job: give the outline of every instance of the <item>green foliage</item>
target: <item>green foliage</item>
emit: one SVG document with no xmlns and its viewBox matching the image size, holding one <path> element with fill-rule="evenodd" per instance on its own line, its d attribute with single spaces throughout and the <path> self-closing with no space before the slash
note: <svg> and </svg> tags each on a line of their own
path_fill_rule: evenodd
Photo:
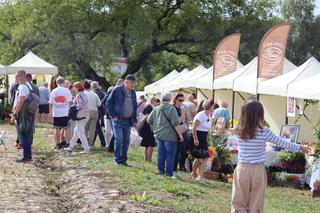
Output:
<svg viewBox="0 0 320 213">
<path fill-rule="evenodd" d="M 222 167 L 223 167 L 229 164 L 230 160 L 231 152 L 228 148 L 226 142 L 226 136 L 218 136 L 214 135 L 211 133 L 209 133 L 208 136 L 208 143 L 213 146 L 213 147 L 215 150 L 214 156 L 214 160 L 213 164 L 217 166 L 218 167 L 213 169 L 220 171 L 221 171 Z"/>
<path fill-rule="evenodd" d="M 158 206 L 162 203 L 159 200 L 155 199 L 152 197 L 147 195 L 144 191 L 142 195 L 132 195 L 131 198 L 134 202 L 135 201 L 151 205 Z"/>
<path fill-rule="evenodd" d="M 294 163 L 294 162 L 301 163 L 306 162 L 306 159 L 304 154 L 300 152 L 295 153 L 291 152 L 281 152 L 278 156 L 278 157 L 280 161 L 284 161 Z"/>
</svg>

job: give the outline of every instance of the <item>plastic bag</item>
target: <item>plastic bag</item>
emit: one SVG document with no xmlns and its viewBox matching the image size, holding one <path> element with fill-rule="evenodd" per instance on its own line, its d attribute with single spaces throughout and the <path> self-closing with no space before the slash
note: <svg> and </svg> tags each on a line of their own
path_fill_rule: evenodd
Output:
<svg viewBox="0 0 320 213">
<path fill-rule="evenodd" d="M 140 145 L 142 141 L 142 137 L 140 136 L 139 135 L 136 129 L 135 128 L 131 128 L 130 139 L 130 146 L 135 148 L 139 146 L 140 146 Z"/>
</svg>

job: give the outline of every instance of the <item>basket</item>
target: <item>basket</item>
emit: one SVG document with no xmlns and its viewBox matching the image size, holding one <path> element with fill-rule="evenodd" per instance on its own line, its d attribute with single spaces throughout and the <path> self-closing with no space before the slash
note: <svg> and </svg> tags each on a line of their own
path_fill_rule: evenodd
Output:
<svg viewBox="0 0 320 213">
<path fill-rule="evenodd" d="M 219 177 L 220 173 L 213 171 L 205 171 L 203 175 L 203 179 L 204 178 L 208 180 L 219 180 Z"/>
</svg>

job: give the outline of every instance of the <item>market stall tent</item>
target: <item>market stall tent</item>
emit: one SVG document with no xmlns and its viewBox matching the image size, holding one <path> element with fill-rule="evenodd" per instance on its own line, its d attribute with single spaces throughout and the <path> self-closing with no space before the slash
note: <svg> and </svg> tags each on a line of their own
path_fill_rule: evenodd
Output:
<svg viewBox="0 0 320 213">
<path fill-rule="evenodd" d="M 242 71 L 244 72 L 234 80 L 233 89 L 235 91 L 247 93 L 252 94 L 257 94 L 257 84 L 258 84 L 265 79 L 257 79 L 257 71 L 258 57 L 256 57 L 250 65 L 251 66 L 246 67 L 246 70 Z M 296 67 L 294 64 L 285 58 L 284 64 L 283 73 L 287 73 L 294 70 Z"/>
<path fill-rule="evenodd" d="M 182 88 L 186 88 L 187 84 L 188 86 L 188 81 L 191 80 L 192 76 L 195 76 L 205 71 L 205 68 L 201 65 L 199 65 L 187 73 L 178 78 L 173 80 L 173 81 L 167 83 L 166 86 L 165 86 L 168 91 L 174 91 L 178 90 Z"/>
<path fill-rule="evenodd" d="M 180 82 L 180 88 L 196 88 L 197 79 L 201 77 L 210 72 L 210 70 L 208 71 L 204 66 L 200 65 L 191 71 L 195 72 L 187 78 L 183 78 Z"/>
<path fill-rule="evenodd" d="M 155 87 L 160 84 L 164 81 L 169 78 L 170 79 L 180 74 L 179 73 L 179 72 L 175 70 L 172 71 L 168 74 L 162 78 L 155 82 L 149 85 L 145 86 L 144 90 L 146 94 L 153 95 L 155 94 Z"/>
<path fill-rule="evenodd" d="M 6 67 L 6 73 L 8 74 L 9 80 L 9 85 L 11 85 L 15 80 L 15 73 L 20 70 L 25 70 L 27 73 L 32 74 L 34 79 L 37 79 L 37 84 L 39 85 L 43 83 L 44 82 L 50 82 L 52 75 L 54 75 L 58 74 L 58 68 L 55 66 L 47 62 L 30 51 L 29 53 L 12 64 Z"/>
<path fill-rule="evenodd" d="M 176 80 L 177 79 L 184 77 L 185 75 L 189 73 L 189 70 L 185 68 L 186 69 L 184 69 L 177 75 L 172 78 L 168 79 L 164 81 L 160 84 L 156 86 L 155 91 L 157 93 L 161 93 L 169 91 L 167 85 Z"/>
<path fill-rule="evenodd" d="M 320 65 L 319 61 L 312 57 L 306 62 L 302 65 L 300 65 L 305 67 L 305 72 L 303 73 L 299 76 L 291 83 L 288 86 L 287 96 L 290 97 L 300 98 L 307 99 L 316 100 L 320 100 Z"/>
<path fill-rule="evenodd" d="M 312 93 L 317 94 L 317 92 L 312 89 L 315 85 L 319 85 L 319 82 L 314 81 L 314 77 L 316 74 L 320 74 L 320 64 L 318 60 L 312 57 L 301 65 L 292 71 L 284 74 L 280 76 L 264 81 L 260 82 L 258 86 L 258 93 L 263 94 L 288 97 L 296 97 L 310 99 L 314 99 L 314 97 L 320 97 L 320 96 L 310 96 L 312 98 L 306 98 L 309 97 L 306 93 Z M 288 87 L 292 88 L 288 95 Z M 296 81 L 300 87 L 295 86 Z M 303 79 L 308 80 L 309 81 L 304 81 Z M 303 88 L 303 90 L 300 89 Z M 302 80 L 302 85 L 301 83 Z"/>
<path fill-rule="evenodd" d="M 211 67 L 207 69 L 206 75 L 203 76 L 197 79 L 196 80 L 196 88 L 201 89 L 203 89 L 212 90 L 213 78 L 213 68 L 211 65 Z M 230 85 L 231 83 L 231 87 L 224 87 L 224 89 L 232 89 L 233 79 L 234 81 L 235 77 L 239 76 L 239 74 L 241 74 L 240 70 L 242 70 L 243 66 L 241 63 L 242 62 L 237 61 L 237 70 L 234 72 L 230 74 L 223 77 L 219 78 L 214 81 L 214 85 L 215 89 L 221 89 L 221 86 L 216 88 L 216 85 L 219 85 L 222 78 L 223 83 L 225 81 Z"/>
<path fill-rule="evenodd" d="M 42 74 L 53 75 L 58 74 L 58 68 L 42 59 L 30 51 L 29 53 L 12 64 L 6 67 L 7 73 L 8 74 L 15 74 L 17 70 L 18 71 L 20 70 L 24 70 L 28 73 L 33 74 Z"/>
</svg>

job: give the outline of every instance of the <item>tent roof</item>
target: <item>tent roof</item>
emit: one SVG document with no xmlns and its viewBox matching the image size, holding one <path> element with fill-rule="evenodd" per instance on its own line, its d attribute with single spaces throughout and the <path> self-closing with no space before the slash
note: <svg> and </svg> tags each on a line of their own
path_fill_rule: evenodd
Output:
<svg viewBox="0 0 320 213">
<path fill-rule="evenodd" d="M 302 65 L 300 65 L 305 67 L 305 71 L 294 80 L 293 82 L 288 85 L 287 94 L 288 97 L 291 97 L 307 99 L 314 99 L 319 100 L 320 98 L 320 92 L 319 94 L 320 88 L 320 63 L 316 59 L 312 57 L 306 62 Z"/>
<path fill-rule="evenodd" d="M 280 76 L 264 81 L 260 82 L 258 88 L 258 93 L 263 94 L 282 96 L 287 96 L 287 92 L 288 86 L 289 85 L 294 82 L 313 76 L 318 73 L 320 72 L 320 63 L 313 57 L 312 57 L 304 63 L 303 64 L 292 71 L 284 74 Z"/>
<path fill-rule="evenodd" d="M 152 83 L 152 84 L 145 86 L 144 91 L 147 93 L 151 94 L 155 94 L 155 91 L 154 90 L 156 86 L 162 83 L 163 80 L 164 82 L 167 78 L 171 78 L 178 75 L 179 73 L 175 70 L 172 71 L 168 74 L 162 78 L 157 81 Z"/>
<path fill-rule="evenodd" d="M 257 71 L 258 57 L 257 57 L 252 61 L 250 62 L 250 66 L 246 67 L 246 68 L 241 75 L 234 80 L 233 86 L 233 90 L 235 91 L 244 92 L 252 94 L 256 94 L 257 92 L 257 83 L 262 81 L 265 79 L 258 79 L 257 81 Z M 283 73 L 287 73 L 294 70 L 296 67 L 294 64 L 285 58 Z"/>
<path fill-rule="evenodd" d="M 203 89 L 208 89 L 212 90 L 213 76 L 213 66 L 211 66 L 211 67 L 207 69 L 207 74 L 197 79 L 196 88 Z M 233 77 L 231 76 L 238 76 L 240 70 L 243 66 L 239 60 L 237 62 L 237 70 L 234 72 L 230 74 L 217 79 L 214 81 L 214 85 L 215 89 L 222 89 L 222 88 L 217 88 L 217 85 L 220 87 L 221 82 L 221 78 L 223 82 L 224 81 L 223 79 L 227 80 L 229 83 L 231 78 L 231 82 L 233 85 Z M 226 77 L 229 76 L 231 77 Z M 232 87 L 231 85 L 231 87 L 230 90 Z"/>
<path fill-rule="evenodd" d="M 199 65 L 187 73 L 183 75 L 179 76 L 179 78 L 175 79 L 170 82 L 165 86 L 168 91 L 172 91 L 177 90 L 181 88 L 182 88 L 182 82 L 184 82 L 189 81 L 191 77 L 197 74 L 197 72 L 201 72 L 201 70 L 206 69 L 201 65 Z"/>
<path fill-rule="evenodd" d="M 53 74 L 58 74 L 58 68 L 42 59 L 30 51 L 29 53 L 12 64 L 8 66 L 7 67 L 7 74 L 14 74 L 15 72 L 20 70 L 24 70 L 28 73 L 35 74 L 39 73 L 40 74 L 50 74 L 55 75 Z"/>
<path fill-rule="evenodd" d="M 207 73 L 207 69 L 204 66 L 200 65 L 190 71 L 191 74 L 186 77 L 182 79 L 181 78 L 180 84 L 180 88 L 194 88 L 196 87 L 197 79 L 201 77 L 205 74 Z"/>
<path fill-rule="evenodd" d="M 189 70 L 185 68 L 186 69 L 184 69 L 177 75 L 171 78 L 169 78 L 162 82 L 158 85 L 155 88 L 155 93 L 162 93 L 168 91 L 169 91 L 167 87 L 167 85 L 171 82 L 184 76 L 189 73 Z"/>
</svg>

